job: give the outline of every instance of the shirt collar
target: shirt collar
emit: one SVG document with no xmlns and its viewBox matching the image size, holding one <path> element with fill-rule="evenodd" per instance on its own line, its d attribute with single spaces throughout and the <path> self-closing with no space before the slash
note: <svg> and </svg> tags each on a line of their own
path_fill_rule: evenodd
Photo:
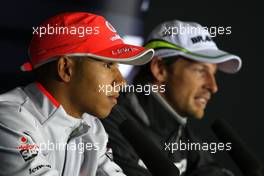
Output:
<svg viewBox="0 0 264 176">
<path fill-rule="evenodd" d="M 153 96 L 163 107 L 167 109 L 167 111 L 171 113 L 177 122 L 178 122 L 182 125 L 186 125 L 187 121 L 187 117 L 184 117 L 178 114 L 171 106 L 159 93 L 155 92 L 151 92 Z"/>
<path fill-rule="evenodd" d="M 25 87 L 24 90 L 27 95 L 31 101 L 27 101 L 24 105 L 29 107 L 27 108 L 42 124 L 47 122 L 52 118 L 56 118 L 55 122 L 56 121 L 59 122 L 61 125 L 66 126 L 74 127 L 79 125 L 81 121 L 81 119 L 75 118 L 66 113 L 64 109 L 60 103 L 53 97 L 51 93 L 46 90 L 44 86 L 37 82 L 34 82 Z M 34 109 L 31 109 L 33 105 Z"/>
</svg>

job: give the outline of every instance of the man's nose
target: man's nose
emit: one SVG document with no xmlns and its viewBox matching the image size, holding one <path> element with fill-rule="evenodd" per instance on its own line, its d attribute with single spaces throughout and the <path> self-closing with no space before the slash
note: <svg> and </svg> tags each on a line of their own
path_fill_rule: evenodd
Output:
<svg viewBox="0 0 264 176">
<path fill-rule="evenodd" d="M 126 85 L 126 81 L 123 77 L 119 69 L 117 67 L 115 74 L 115 81 L 114 79 L 115 85 L 116 85 L 120 87 L 125 86 Z"/>
<path fill-rule="evenodd" d="M 212 94 L 216 93 L 218 90 L 218 86 L 216 80 L 215 75 L 208 75 L 206 87 Z"/>
</svg>

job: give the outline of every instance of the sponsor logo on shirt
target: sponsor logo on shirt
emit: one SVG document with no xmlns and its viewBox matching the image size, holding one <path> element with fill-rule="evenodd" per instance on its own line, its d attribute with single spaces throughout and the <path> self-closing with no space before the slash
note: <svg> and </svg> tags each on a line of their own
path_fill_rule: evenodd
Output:
<svg viewBox="0 0 264 176">
<path fill-rule="evenodd" d="M 44 165 L 42 164 L 37 166 L 33 168 L 30 168 L 29 170 L 29 174 L 33 174 L 34 173 L 40 169 L 44 167 L 52 168 L 51 167 L 51 165 Z"/>
<path fill-rule="evenodd" d="M 178 162 L 174 162 L 174 165 L 179 169 L 180 175 L 185 172 L 186 172 L 187 166 L 187 159 L 182 159 L 182 160 Z"/>
<path fill-rule="evenodd" d="M 27 161 L 37 156 L 38 152 L 37 150 L 32 150 L 26 149 L 24 150 L 20 150 L 20 153 L 24 160 Z"/>
<path fill-rule="evenodd" d="M 23 136 L 20 139 L 21 145 L 16 148 L 20 150 L 19 151 L 22 157 L 25 161 L 27 161 L 37 156 L 38 154 L 38 149 L 39 147 L 35 144 L 29 144 L 28 141 L 27 137 Z"/>
</svg>

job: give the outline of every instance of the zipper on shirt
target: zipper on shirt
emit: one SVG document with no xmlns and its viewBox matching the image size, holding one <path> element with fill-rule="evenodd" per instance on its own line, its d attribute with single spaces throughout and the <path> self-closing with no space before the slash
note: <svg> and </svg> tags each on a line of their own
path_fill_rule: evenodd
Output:
<svg viewBox="0 0 264 176">
<path fill-rule="evenodd" d="M 176 141 L 174 142 L 178 143 L 182 135 L 183 126 L 181 125 L 180 125 L 178 130 L 178 134 L 176 138 Z"/>
<path fill-rule="evenodd" d="M 75 130 L 74 129 L 70 135 L 67 140 L 67 144 L 65 145 L 68 145 L 70 140 L 75 140 L 73 139 L 79 138 L 86 134 L 87 133 L 80 134 L 82 135 L 77 135 L 80 130 L 78 129 L 83 128 L 84 124 L 82 121 L 81 123 Z M 62 176 L 64 175 L 65 168 L 67 157 L 67 148 L 66 146 L 64 161 L 62 173 Z"/>
</svg>

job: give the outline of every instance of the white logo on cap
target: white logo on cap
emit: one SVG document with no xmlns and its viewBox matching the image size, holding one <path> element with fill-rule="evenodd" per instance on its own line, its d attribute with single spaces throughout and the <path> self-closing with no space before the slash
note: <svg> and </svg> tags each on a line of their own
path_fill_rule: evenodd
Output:
<svg viewBox="0 0 264 176">
<path fill-rule="evenodd" d="M 106 25 L 108 28 L 109 29 L 113 32 L 117 32 L 113 26 L 107 21 L 106 20 Z"/>
<path fill-rule="evenodd" d="M 118 48 L 120 49 L 112 50 L 112 55 L 118 55 L 129 52 L 137 51 L 139 49 L 137 48 Z"/>
<path fill-rule="evenodd" d="M 123 40 L 122 39 L 118 34 L 116 34 L 109 39 L 112 41 L 114 41 L 119 39 Z"/>
</svg>

